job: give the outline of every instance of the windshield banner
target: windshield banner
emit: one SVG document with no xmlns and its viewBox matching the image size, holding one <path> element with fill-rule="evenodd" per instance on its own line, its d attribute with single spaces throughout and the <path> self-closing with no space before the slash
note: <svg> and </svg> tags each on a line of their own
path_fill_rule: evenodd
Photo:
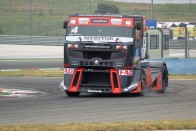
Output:
<svg viewBox="0 0 196 131">
<path fill-rule="evenodd" d="M 122 26 L 129 27 L 133 28 L 134 27 L 134 23 L 133 18 L 120 18 L 114 17 L 116 18 L 108 17 L 70 17 L 69 19 L 68 26 L 86 26 L 84 25 L 93 26 Z"/>
<path fill-rule="evenodd" d="M 127 37 L 119 37 L 103 36 L 66 36 L 66 41 L 92 41 L 94 43 L 110 42 L 133 42 L 133 38 Z"/>
</svg>

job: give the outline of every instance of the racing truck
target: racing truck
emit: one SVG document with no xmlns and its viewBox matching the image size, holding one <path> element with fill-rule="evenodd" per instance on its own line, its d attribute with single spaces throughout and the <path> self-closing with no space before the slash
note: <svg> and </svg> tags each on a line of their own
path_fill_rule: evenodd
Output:
<svg viewBox="0 0 196 131">
<path fill-rule="evenodd" d="M 146 18 L 144 16 L 132 15 L 108 14 L 75 14 L 68 17 L 68 21 L 65 21 L 63 26 L 66 30 L 64 48 L 64 79 L 59 86 L 68 96 L 73 97 L 79 96 L 82 93 L 100 93 L 123 94 L 136 94 L 142 96 L 150 89 L 157 92 L 164 93 L 168 84 L 168 70 L 165 62 L 161 61 L 153 61 L 148 59 Z"/>
</svg>

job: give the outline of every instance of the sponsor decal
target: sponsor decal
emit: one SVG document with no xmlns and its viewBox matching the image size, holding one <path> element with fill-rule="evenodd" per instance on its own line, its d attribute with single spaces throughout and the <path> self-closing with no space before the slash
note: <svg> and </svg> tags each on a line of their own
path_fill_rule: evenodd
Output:
<svg viewBox="0 0 196 131">
<path fill-rule="evenodd" d="M 87 91 L 91 93 L 101 93 L 103 91 L 99 90 L 94 90 L 88 89 Z"/>
<path fill-rule="evenodd" d="M 93 45 L 86 45 L 83 47 L 87 48 L 91 48 L 104 49 L 110 49 L 110 46 L 105 46 Z"/>
<path fill-rule="evenodd" d="M 69 41 L 93 41 L 94 43 L 105 42 L 115 42 L 115 41 L 118 37 L 118 41 L 116 42 L 133 42 L 133 38 L 129 37 L 119 37 L 105 36 L 75 36 L 71 35 L 73 36 L 66 36 L 66 40 Z M 88 46 L 85 47 L 88 48 Z"/>
<path fill-rule="evenodd" d="M 108 23 L 108 19 L 92 19 L 92 23 Z"/>
<path fill-rule="evenodd" d="M 146 55 L 146 48 L 143 47 L 141 51 L 141 58 L 143 58 L 144 59 Z"/>
<path fill-rule="evenodd" d="M 70 21 L 70 24 L 75 24 L 76 23 L 76 19 L 74 18 L 73 17 Z"/>
<path fill-rule="evenodd" d="M 143 37 L 143 47 L 146 48 L 147 46 L 147 37 Z"/>
<path fill-rule="evenodd" d="M 121 25 L 122 21 L 122 19 L 111 19 L 111 23 L 114 25 Z"/>
<path fill-rule="evenodd" d="M 196 38 L 196 24 L 193 22 L 157 22 L 157 28 L 170 28 L 173 32 L 171 36 L 169 37 L 174 40 L 184 38 L 185 36 L 185 28 L 180 26 L 182 25 L 186 27 L 187 27 L 187 31 L 189 32 L 189 40 L 195 40 Z"/>
<path fill-rule="evenodd" d="M 79 18 L 78 22 L 79 20 L 79 24 L 88 24 L 89 22 L 89 18 Z"/>
<path fill-rule="evenodd" d="M 133 74 L 132 70 L 119 70 L 119 75 L 124 76 L 132 76 Z"/>
<path fill-rule="evenodd" d="M 87 41 L 106 41 L 113 40 L 113 37 L 109 37 L 99 36 L 84 36 L 84 40 Z"/>
<path fill-rule="evenodd" d="M 98 17 L 96 16 L 103 17 L 122 17 L 122 15 L 118 14 L 79 14 L 79 16 L 83 16 L 94 17 L 92 16 Z"/>
<path fill-rule="evenodd" d="M 131 21 L 127 20 L 126 22 L 125 20 L 125 25 L 128 26 L 132 25 L 131 24 Z"/>
<path fill-rule="evenodd" d="M 78 48 L 78 44 L 68 44 L 68 48 Z"/>
<path fill-rule="evenodd" d="M 64 68 L 64 74 L 73 74 L 74 72 L 74 68 Z"/>
<path fill-rule="evenodd" d="M 185 33 L 185 28 L 183 27 L 179 27 L 179 35 L 184 35 Z"/>
<path fill-rule="evenodd" d="M 117 44 L 116 49 L 127 49 L 127 45 L 118 45 Z"/>
<path fill-rule="evenodd" d="M 146 26 L 146 19 L 147 18 L 143 17 L 143 24 L 144 32 L 146 32 L 147 31 Z"/>
</svg>

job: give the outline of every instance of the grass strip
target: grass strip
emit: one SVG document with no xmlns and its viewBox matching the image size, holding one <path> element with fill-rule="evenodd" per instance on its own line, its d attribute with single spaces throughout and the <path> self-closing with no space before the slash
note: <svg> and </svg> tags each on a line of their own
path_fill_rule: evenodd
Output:
<svg viewBox="0 0 196 131">
<path fill-rule="evenodd" d="M 187 80 L 191 79 L 196 80 L 196 74 L 186 75 L 188 74 L 170 74 L 169 77 L 169 79 L 186 79 L 184 80 L 188 79 Z"/>
<path fill-rule="evenodd" d="M 30 70 L 26 69 L 28 70 L 12 71 L 0 71 L 0 76 L 23 76 L 38 77 L 63 77 L 63 71 L 62 69 L 56 70 L 36 70 L 28 69 Z M 193 79 L 195 80 L 196 78 L 196 74 L 189 75 L 183 74 L 170 74 L 169 77 L 169 79 Z"/>
<path fill-rule="evenodd" d="M 90 123 L 76 123 L 56 124 L 33 124 L 27 125 L 29 124 L 19 125 L 1 125 L 0 128 L 1 131 L 27 131 L 25 130 L 32 131 L 38 131 L 42 130 L 47 131 L 135 131 L 154 130 L 173 130 L 192 129 L 196 129 L 196 120 L 164 120 L 160 121 L 147 121 L 127 122 L 110 122 Z"/>
<path fill-rule="evenodd" d="M 0 62 L 1 60 L 4 61 L 12 61 L 14 60 L 21 61 L 19 60 L 23 61 L 28 60 L 26 61 L 31 60 L 63 60 L 63 58 L 0 58 Z"/>
<path fill-rule="evenodd" d="M 38 36 L 63 36 L 65 31 L 59 28 L 62 23 L 62 21 L 66 19 L 70 14 L 77 13 L 89 13 L 89 2 L 86 0 L 80 0 L 80 7 L 77 0 L 65 0 L 67 1 L 59 0 L 32 0 L 32 26 L 33 35 Z M 27 16 L 29 15 L 28 8 L 28 1 L 23 0 L 23 1 L 10 0 L 9 2 L 1 0 L 0 3 L 1 28 L 2 34 L 13 35 L 24 35 L 29 34 L 29 25 L 28 20 L 29 20 Z M 164 2 L 167 4 L 153 4 L 153 17 L 155 20 L 162 21 L 195 21 L 196 4 L 191 3 L 187 2 L 187 4 L 176 4 L 172 2 Z M 120 14 L 124 14 L 143 15 L 147 17 L 147 19 L 151 19 L 151 4 L 143 3 L 138 3 L 118 2 L 114 2 L 110 0 L 106 1 L 107 0 L 91 0 L 91 7 L 93 13 L 96 10 L 99 3 L 103 3 L 112 5 L 116 5 L 120 10 Z M 49 29 L 50 26 L 50 31 Z"/>
<path fill-rule="evenodd" d="M 59 70 L 61 69 L 57 70 L 29 70 L 13 71 L 0 71 L 0 76 L 23 76 L 38 77 L 63 77 L 63 70 Z"/>
</svg>

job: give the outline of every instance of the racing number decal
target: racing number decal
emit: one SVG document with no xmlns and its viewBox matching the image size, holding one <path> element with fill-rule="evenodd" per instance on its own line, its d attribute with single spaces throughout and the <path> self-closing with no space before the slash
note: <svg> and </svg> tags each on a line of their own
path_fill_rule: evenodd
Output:
<svg viewBox="0 0 196 131">
<path fill-rule="evenodd" d="M 74 68 L 65 68 L 64 70 L 64 74 L 73 74 L 74 72 Z"/>
</svg>

